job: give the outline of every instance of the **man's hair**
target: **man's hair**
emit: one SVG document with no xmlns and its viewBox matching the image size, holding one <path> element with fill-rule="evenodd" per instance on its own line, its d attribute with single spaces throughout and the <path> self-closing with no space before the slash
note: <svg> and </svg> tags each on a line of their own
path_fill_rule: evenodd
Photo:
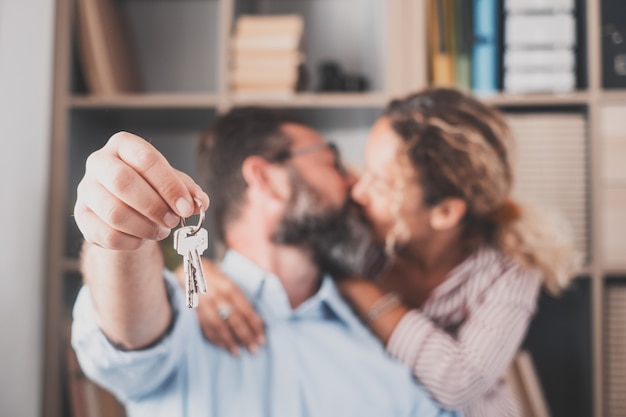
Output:
<svg viewBox="0 0 626 417">
<path fill-rule="evenodd" d="M 247 186 L 242 174 L 242 166 L 245 159 L 251 156 L 258 156 L 271 161 L 282 161 L 289 153 L 291 140 L 282 130 L 283 125 L 290 123 L 308 126 L 294 115 L 273 109 L 251 106 L 235 108 L 223 115 L 217 117 L 201 138 L 199 161 L 200 174 L 211 200 L 210 212 L 220 239 L 224 242 L 226 225 L 239 216 Z"/>
</svg>

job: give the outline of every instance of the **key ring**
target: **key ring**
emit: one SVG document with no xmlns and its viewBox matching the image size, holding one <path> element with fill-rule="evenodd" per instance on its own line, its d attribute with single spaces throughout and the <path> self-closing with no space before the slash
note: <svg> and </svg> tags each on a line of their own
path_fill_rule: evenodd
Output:
<svg viewBox="0 0 626 417">
<path fill-rule="evenodd" d="M 200 209 L 198 225 L 193 229 L 190 231 L 189 235 L 196 235 L 201 228 L 205 219 L 205 211 L 203 210 L 203 206 L 201 202 L 199 200 L 195 200 L 196 204 L 198 204 Z M 186 227 L 185 220 L 181 215 L 180 220 L 181 227 Z"/>
</svg>

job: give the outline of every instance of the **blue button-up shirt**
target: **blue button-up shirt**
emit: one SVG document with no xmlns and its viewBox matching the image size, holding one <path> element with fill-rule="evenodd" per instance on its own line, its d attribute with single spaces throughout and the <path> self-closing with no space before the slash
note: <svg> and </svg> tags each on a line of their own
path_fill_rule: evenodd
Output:
<svg viewBox="0 0 626 417">
<path fill-rule="evenodd" d="M 339 294 L 331 278 L 324 277 L 318 292 L 295 310 L 291 308 L 287 295 L 278 278 L 265 272 L 240 254 L 230 250 L 222 263 L 222 269 L 246 294 L 265 321 L 267 343 L 255 356 L 244 351 L 237 358 L 209 343 L 203 336 L 195 311 L 185 307 L 184 293 L 169 270 L 164 273 L 175 318 L 170 332 L 155 346 L 140 351 L 122 351 L 115 348 L 98 328 L 88 287 L 82 288 L 74 308 L 72 343 L 84 372 L 92 379 L 114 393 L 126 405 L 129 416 L 187 416 L 191 417 L 266 416 L 292 417 L 301 416 L 417 416 L 424 417 L 457 415 L 440 408 L 415 381 L 409 370 L 387 356 L 381 344 L 356 317 Z"/>
</svg>

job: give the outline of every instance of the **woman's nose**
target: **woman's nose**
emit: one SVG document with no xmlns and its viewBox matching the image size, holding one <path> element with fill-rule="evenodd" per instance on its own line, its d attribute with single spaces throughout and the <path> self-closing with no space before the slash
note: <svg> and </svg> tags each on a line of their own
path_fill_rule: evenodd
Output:
<svg viewBox="0 0 626 417">
<path fill-rule="evenodd" d="M 351 192 L 351 196 L 354 201 L 360 203 L 358 204 L 363 204 L 365 196 L 365 192 L 364 183 L 362 178 L 357 178 L 353 173 L 352 175 Z"/>
<path fill-rule="evenodd" d="M 358 181 L 358 176 L 351 170 L 346 170 L 346 172 L 344 176 L 346 183 L 350 189 L 354 189 L 353 188 Z"/>
</svg>

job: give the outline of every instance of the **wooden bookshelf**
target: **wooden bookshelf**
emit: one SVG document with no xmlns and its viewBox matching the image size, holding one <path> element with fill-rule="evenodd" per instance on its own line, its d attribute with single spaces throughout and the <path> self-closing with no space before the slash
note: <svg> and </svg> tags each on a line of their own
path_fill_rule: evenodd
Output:
<svg viewBox="0 0 626 417">
<path fill-rule="evenodd" d="M 168 152 L 181 148 L 188 149 L 175 159 L 180 167 L 189 164 L 194 138 L 210 121 L 212 116 L 238 105 L 254 104 L 289 109 L 303 114 L 322 130 L 342 134 L 348 131 L 364 140 L 368 127 L 390 99 L 427 86 L 427 52 L 425 0 L 362 0 L 340 1 L 279 0 L 145 1 L 115 1 L 132 16 L 133 34 L 139 38 L 137 52 L 147 84 L 145 93 L 92 96 L 83 85 L 79 69 L 74 65 L 75 57 L 73 28 L 76 0 L 57 0 L 55 47 L 54 100 L 51 140 L 51 159 L 46 302 L 46 343 L 43 416 L 58 417 L 64 414 L 61 359 L 68 342 L 62 334 L 66 274 L 79 272 L 69 210 L 81 172 L 81 160 L 114 130 L 128 129 L 150 136 Z M 603 216 L 606 206 L 607 185 L 602 181 L 603 153 L 606 142 L 602 123 L 604 106 L 623 106 L 626 121 L 626 91 L 601 89 L 600 18 L 600 0 L 585 0 L 586 39 L 579 39 L 586 47 L 587 88 L 565 94 L 498 94 L 483 98 L 486 102 L 503 109 L 518 112 L 567 110 L 586 114 L 588 141 L 588 243 L 591 261 L 579 273 L 589 287 L 591 333 L 588 341 L 591 346 L 592 386 L 593 417 L 607 416 L 604 370 L 609 366 L 603 353 L 608 342 L 604 339 L 606 275 L 626 276 L 626 269 L 604 264 Z M 234 16 L 255 9 L 261 13 L 297 12 L 305 14 L 305 34 L 309 22 L 312 28 L 305 45 L 311 51 L 309 71 L 314 72 L 316 62 L 328 55 L 349 68 L 362 71 L 371 81 L 372 89 L 364 93 L 318 93 L 312 90 L 285 96 L 259 97 L 231 94 L 228 87 L 228 47 Z M 327 33 L 322 33 L 320 23 L 309 20 L 323 12 L 336 17 L 329 20 Z M 160 27 L 165 32 L 166 45 L 151 45 L 150 40 Z M 175 31 L 184 21 L 199 32 Z M 208 68 L 209 74 L 193 72 L 194 68 Z M 211 39 L 188 45 L 194 39 L 205 39 L 211 33 Z M 176 25 L 162 25 L 170 17 Z M 381 26 L 371 27 L 372 22 L 379 22 Z M 180 69 L 171 63 L 180 61 Z M 198 29 L 198 21 L 206 26 Z M 176 116 L 168 120 L 169 112 Z"/>
</svg>

